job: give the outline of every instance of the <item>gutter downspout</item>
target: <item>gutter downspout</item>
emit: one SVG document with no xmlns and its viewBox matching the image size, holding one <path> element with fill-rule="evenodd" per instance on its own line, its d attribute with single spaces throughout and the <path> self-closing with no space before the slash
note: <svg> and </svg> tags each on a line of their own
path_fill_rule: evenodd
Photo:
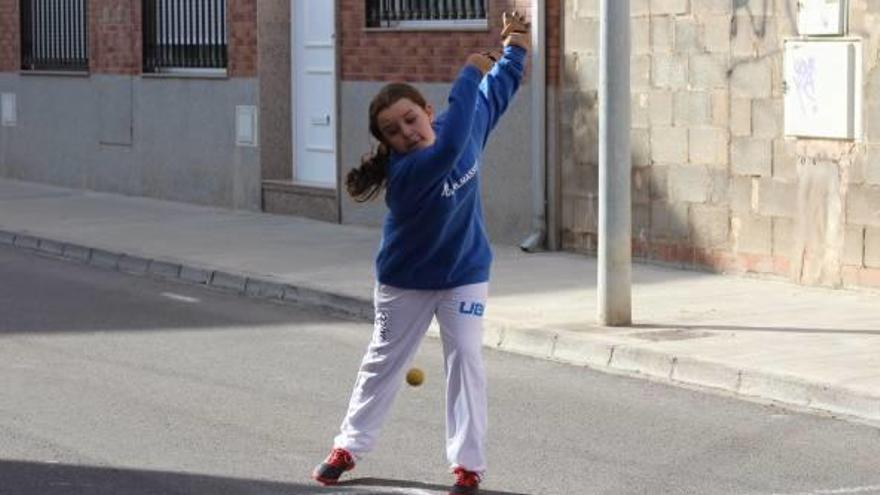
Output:
<svg viewBox="0 0 880 495">
<path fill-rule="evenodd" d="M 531 54 L 532 59 L 531 84 L 531 159 L 533 212 L 532 231 L 520 245 L 522 251 L 533 252 L 544 250 L 547 236 L 546 213 L 546 86 L 545 28 L 546 6 L 542 0 L 531 0 L 532 23 Z"/>
</svg>

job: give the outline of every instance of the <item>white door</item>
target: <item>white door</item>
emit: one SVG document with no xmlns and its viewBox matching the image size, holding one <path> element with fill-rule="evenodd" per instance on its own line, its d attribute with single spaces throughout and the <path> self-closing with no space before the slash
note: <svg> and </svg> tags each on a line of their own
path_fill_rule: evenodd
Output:
<svg viewBox="0 0 880 495">
<path fill-rule="evenodd" d="M 293 177 L 296 182 L 336 188 L 336 105 L 335 0 L 291 0 L 291 9 L 293 34 L 291 38 L 293 99 L 292 123 L 293 137 Z"/>
</svg>

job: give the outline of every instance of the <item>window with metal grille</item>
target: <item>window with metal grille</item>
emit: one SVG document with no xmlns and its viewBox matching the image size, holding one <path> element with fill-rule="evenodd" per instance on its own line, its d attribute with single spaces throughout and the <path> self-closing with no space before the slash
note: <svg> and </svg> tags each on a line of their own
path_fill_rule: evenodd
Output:
<svg viewBox="0 0 880 495">
<path fill-rule="evenodd" d="M 88 70 L 87 29 L 87 0 L 21 0 L 20 6 L 21 40 L 21 70 L 38 70 L 83 71 Z"/>
<path fill-rule="evenodd" d="M 143 22 L 144 72 L 162 72 L 176 69 L 216 71 L 227 67 L 226 0 L 143 0 Z"/>
<path fill-rule="evenodd" d="M 472 28 L 487 28 L 486 4 L 489 0 L 366 0 L 366 23 L 368 28 L 429 29 Z"/>
</svg>

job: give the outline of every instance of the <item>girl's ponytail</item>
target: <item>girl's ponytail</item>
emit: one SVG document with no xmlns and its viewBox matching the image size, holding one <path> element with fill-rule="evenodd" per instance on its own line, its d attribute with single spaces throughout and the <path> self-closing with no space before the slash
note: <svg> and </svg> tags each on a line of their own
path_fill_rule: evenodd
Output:
<svg viewBox="0 0 880 495">
<path fill-rule="evenodd" d="M 375 198 L 385 186 L 387 175 L 386 169 L 390 156 L 390 152 L 384 143 L 380 143 L 376 151 L 362 157 L 360 166 L 349 171 L 346 177 L 346 188 L 350 196 L 357 202 L 365 202 Z"/>
</svg>

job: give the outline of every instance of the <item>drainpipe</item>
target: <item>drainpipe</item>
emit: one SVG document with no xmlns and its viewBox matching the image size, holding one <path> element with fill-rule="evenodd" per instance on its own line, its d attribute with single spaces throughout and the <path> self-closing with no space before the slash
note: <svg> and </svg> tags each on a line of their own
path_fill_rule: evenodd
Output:
<svg viewBox="0 0 880 495">
<path fill-rule="evenodd" d="M 531 23 L 531 120 L 531 159 L 533 212 L 532 231 L 520 245 L 521 250 L 528 252 L 540 251 L 545 248 L 547 234 L 546 215 L 546 88 L 545 27 L 545 2 L 538 0 L 532 0 L 531 5 L 532 18 Z"/>
</svg>

